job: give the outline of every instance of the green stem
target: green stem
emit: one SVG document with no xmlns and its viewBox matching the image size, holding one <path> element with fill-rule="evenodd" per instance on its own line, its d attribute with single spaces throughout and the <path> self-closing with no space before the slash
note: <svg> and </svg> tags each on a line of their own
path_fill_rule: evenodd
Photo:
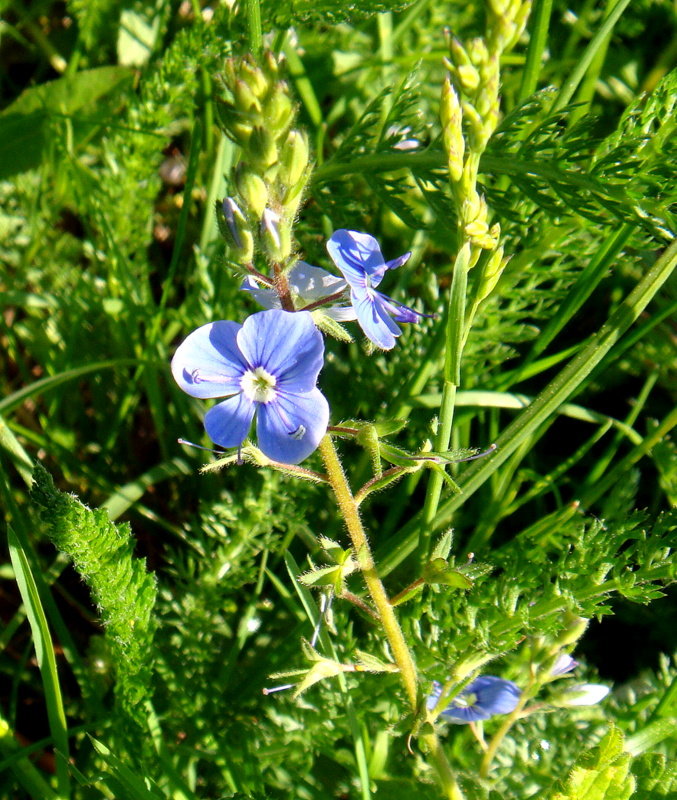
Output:
<svg viewBox="0 0 677 800">
<path fill-rule="evenodd" d="M 533 15 L 533 28 L 530 32 L 530 38 L 526 62 L 522 76 L 522 80 L 518 96 L 518 102 L 523 102 L 536 91 L 544 51 L 546 44 L 552 8 L 552 0 L 536 0 Z"/>
<path fill-rule="evenodd" d="M 352 493 L 333 442 L 329 435 L 325 435 L 319 445 L 319 449 L 325 464 L 326 471 L 351 539 L 366 584 L 391 648 L 394 660 L 398 666 L 411 708 L 415 712 L 417 708 L 417 681 L 415 665 L 392 606 L 382 582 L 377 572 L 371 549 Z"/>
<path fill-rule="evenodd" d="M 444 369 L 444 382 L 439 419 L 439 425 L 434 445 L 435 452 L 443 452 L 449 449 L 455 406 L 456 394 L 460 381 L 460 370 L 463 348 L 465 328 L 465 305 L 467 289 L 467 276 L 472 254 L 471 244 L 467 241 L 460 249 L 454 263 L 452 279 L 446 316 L 446 343 Z M 421 537 L 419 549 L 419 560 L 423 562 L 427 561 L 430 537 L 426 535 L 431 529 L 439 504 L 444 478 L 442 471 L 434 470 L 428 484 L 423 511 L 423 522 L 420 530 L 424 532 L 425 538 Z"/>
<path fill-rule="evenodd" d="M 508 715 L 492 738 L 484 754 L 480 768 L 479 773 L 480 778 L 486 779 L 497 751 L 501 743 L 516 721 L 520 718 L 523 709 L 531 694 L 529 690 L 532 687 L 528 687 L 524 691 L 516 708 Z"/>
<path fill-rule="evenodd" d="M 551 110 L 552 113 L 559 111 L 569 103 L 593 61 L 599 49 L 603 47 L 605 42 L 610 35 L 614 27 L 629 4 L 631 0 L 620 0 L 609 15 L 604 21 L 578 61 L 575 68 L 560 90 Z"/>
<path fill-rule="evenodd" d="M 464 800 L 464 796 L 457 782 L 453 772 L 450 766 L 438 736 L 434 733 L 423 736 L 422 740 L 426 745 L 430 755 L 432 764 L 437 774 L 438 780 L 443 791 L 446 800 Z"/>
<path fill-rule="evenodd" d="M 263 48 L 262 31 L 261 14 L 259 0 L 246 0 L 246 17 L 250 50 L 253 55 L 258 59 L 262 52 Z"/>
</svg>

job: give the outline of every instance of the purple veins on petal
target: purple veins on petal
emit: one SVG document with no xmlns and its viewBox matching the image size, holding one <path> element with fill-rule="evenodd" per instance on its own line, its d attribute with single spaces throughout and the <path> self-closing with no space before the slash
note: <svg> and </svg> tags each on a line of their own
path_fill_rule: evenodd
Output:
<svg viewBox="0 0 677 800">
<path fill-rule="evenodd" d="M 315 450 L 328 425 L 329 411 L 327 401 L 315 386 L 323 361 L 324 346 L 322 336 L 315 327 L 309 312 L 292 313 L 276 309 L 255 313 L 241 325 L 227 321 L 215 322 L 197 329 L 178 347 L 172 362 L 172 373 L 179 386 L 190 395 L 201 398 L 222 397 L 227 398 L 207 411 L 204 422 L 206 431 L 212 440 L 224 447 L 240 447 L 248 435 L 253 420 L 256 415 L 260 449 L 271 459 L 288 463 L 298 463 Z"/>
</svg>

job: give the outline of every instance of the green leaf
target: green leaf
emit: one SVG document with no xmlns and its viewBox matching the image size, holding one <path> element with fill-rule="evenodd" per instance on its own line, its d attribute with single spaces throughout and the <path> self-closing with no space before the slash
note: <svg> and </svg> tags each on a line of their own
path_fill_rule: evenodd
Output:
<svg viewBox="0 0 677 800">
<path fill-rule="evenodd" d="M 152 670 L 152 647 L 155 624 L 152 613 L 156 595 L 156 578 L 146 570 L 145 560 L 133 556 L 133 539 L 128 524 L 116 525 L 109 520 L 106 510 L 90 510 L 73 496 L 58 491 L 49 473 L 38 463 L 33 474 L 32 501 L 38 508 L 47 533 L 55 546 L 71 558 L 75 568 L 89 586 L 101 616 L 116 673 L 116 697 L 124 713 L 139 723 L 144 717 L 141 702 L 149 696 Z"/>
<path fill-rule="evenodd" d="M 67 76 L 27 89 L 0 114 L 0 181 L 38 166 L 43 158 L 43 152 L 47 146 L 54 117 L 70 116 L 131 80 L 132 74 L 127 68 L 115 66 L 106 66 L 80 72 L 72 76 Z"/>
<path fill-rule="evenodd" d="M 54 650 L 45 613 L 24 547 L 17 537 L 12 528 L 8 526 L 8 542 L 10 557 L 33 636 L 36 657 L 44 688 L 48 719 L 51 733 L 60 754 L 57 758 L 57 774 L 60 797 L 69 797 L 69 778 L 67 766 L 69 750 L 68 734 Z"/>
<path fill-rule="evenodd" d="M 630 755 L 623 752 L 623 736 L 617 728 L 611 728 L 598 747 L 583 754 L 571 772 L 565 789 L 551 795 L 550 800 L 628 800 L 634 793 L 636 782 L 630 771 Z"/>
</svg>

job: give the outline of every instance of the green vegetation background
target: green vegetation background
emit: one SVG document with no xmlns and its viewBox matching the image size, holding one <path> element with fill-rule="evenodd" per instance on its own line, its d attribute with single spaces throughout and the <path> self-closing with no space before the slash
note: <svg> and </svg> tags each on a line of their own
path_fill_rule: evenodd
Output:
<svg viewBox="0 0 677 800">
<path fill-rule="evenodd" d="M 226 57 L 244 52 L 249 28 L 237 6 L 109 0 L 23 3 L 4 0 L 0 33 L 0 419 L 2 501 L 11 532 L 1 558 L 0 797 L 299 797 L 437 797 L 419 759 L 406 755 L 396 677 L 349 676 L 345 690 L 327 682 L 297 699 L 260 694 L 274 672 L 303 667 L 300 640 L 312 633 L 314 604 L 293 579 L 318 552 L 317 535 L 342 540 L 342 523 L 318 488 L 249 466 L 199 475 L 206 454 L 177 445 L 179 436 L 205 445 L 198 405 L 174 386 L 167 366 L 176 343 L 196 326 L 215 319 L 242 319 L 256 308 L 240 292 L 212 208 L 228 191 L 228 172 L 238 155 L 217 125 L 217 76 Z M 559 712 L 523 722 L 506 742 L 494 785 L 470 786 L 469 797 L 555 797 L 556 783 L 613 722 L 628 736 L 645 734 L 635 752 L 660 754 L 634 766 L 635 797 L 674 797 L 677 787 L 659 758 L 674 756 L 675 671 L 672 665 L 677 615 L 658 585 L 671 582 L 677 455 L 668 435 L 675 424 L 675 285 L 674 278 L 559 410 L 534 428 L 499 470 L 487 473 L 464 498 L 444 498 L 433 534 L 455 527 L 454 554 L 474 552 L 479 564 L 471 593 L 438 586 L 402 610 L 420 665 L 432 681 L 463 653 L 492 650 L 508 677 L 519 674 L 524 635 L 558 635 L 557 609 L 596 617 L 581 645 L 586 677 L 618 686 L 606 711 Z M 548 9 L 542 64 L 526 69 L 527 38 L 502 64 L 503 123 L 482 161 L 482 184 L 512 260 L 467 343 L 453 439 L 454 447 L 487 447 L 604 324 L 673 239 L 677 29 L 674 5 L 666 0 L 631 2 L 601 41 L 593 37 L 620 2 L 536 2 L 529 33 Z M 396 298 L 441 315 L 455 255 L 455 214 L 445 186 L 438 113 L 447 26 L 463 41 L 484 31 L 482 3 L 266 2 L 260 5 L 267 45 L 284 53 L 301 120 L 311 135 L 317 167 L 295 234 L 306 261 L 329 267 L 323 241 L 337 227 L 366 230 L 380 239 L 387 259 L 412 248 L 414 256 L 385 289 Z M 429 434 L 440 400 L 444 339 L 437 317 L 408 328 L 393 353 L 365 356 L 363 342 L 333 343 L 320 381 L 336 423 L 345 419 L 408 419 L 397 443 L 415 450 Z M 393 594 L 417 576 L 411 549 L 426 482 L 418 473 L 365 505 L 365 520 Z M 330 635 L 343 661 L 366 642 L 385 655 L 367 620 L 338 605 Z M 466 728 L 448 733 L 450 759 L 471 776 L 478 760 Z M 368 455 L 347 443 L 346 465 L 356 486 L 370 478 Z M 100 512 L 90 513 L 41 472 L 31 496 L 27 486 L 34 463 L 42 464 L 61 488 Z M 460 486 L 486 467 L 455 467 Z M 597 757 L 621 768 L 613 743 Z M 356 788 L 365 763 L 371 787 Z M 571 85 L 592 41 L 592 58 Z M 543 618 L 528 614 L 538 598 Z"/>
</svg>

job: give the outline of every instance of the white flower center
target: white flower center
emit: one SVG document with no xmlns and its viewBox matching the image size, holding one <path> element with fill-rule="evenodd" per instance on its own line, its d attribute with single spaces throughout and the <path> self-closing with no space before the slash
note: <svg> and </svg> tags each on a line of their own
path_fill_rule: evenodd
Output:
<svg viewBox="0 0 677 800">
<path fill-rule="evenodd" d="M 275 377 L 269 373 L 262 367 L 258 367 L 253 370 L 248 370 L 242 377 L 240 383 L 242 390 L 247 398 L 251 401 L 259 403 L 268 403 L 275 399 L 277 393 L 275 389 L 277 382 Z"/>
</svg>

